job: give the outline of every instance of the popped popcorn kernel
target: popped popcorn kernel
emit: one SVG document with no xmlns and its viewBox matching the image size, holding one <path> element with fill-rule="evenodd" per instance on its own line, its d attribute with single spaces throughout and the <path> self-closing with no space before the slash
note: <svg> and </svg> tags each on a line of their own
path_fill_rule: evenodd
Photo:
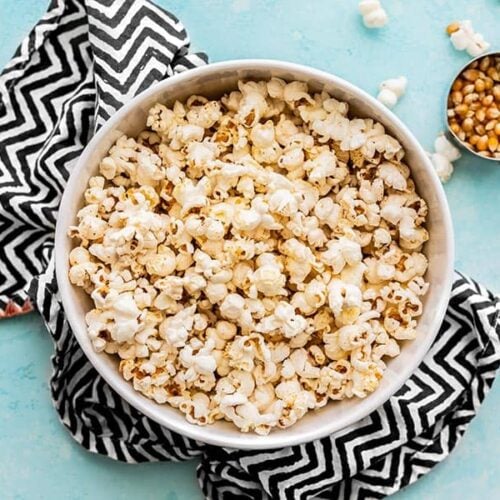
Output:
<svg viewBox="0 0 500 500">
<path fill-rule="evenodd" d="M 450 40 L 456 50 L 461 51 L 465 50 L 471 57 L 478 57 L 489 49 L 490 45 L 485 39 L 483 35 L 474 31 L 471 20 L 464 20 L 462 21 L 457 21 L 450 24 L 447 28 L 447 32 L 450 36 Z"/>
<path fill-rule="evenodd" d="M 389 108 L 394 107 L 405 92 L 407 85 L 407 77 L 401 76 L 396 78 L 392 78 L 384 81 L 380 84 L 379 89 L 380 91 L 377 96 L 377 99 Z"/>
<path fill-rule="evenodd" d="M 361 0 L 358 5 L 359 11 L 363 18 L 364 25 L 368 28 L 380 28 L 386 25 L 388 21 L 388 17 L 386 12 L 383 8 L 379 0 Z"/>
<path fill-rule="evenodd" d="M 435 140 L 434 145 L 435 152 L 429 155 L 431 161 L 440 180 L 444 183 L 449 181 L 453 173 L 453 162 L 457 160 L 461 157 L 460 151 L 448 140 L 444 134 L 440 134 Z"/>
</svg>

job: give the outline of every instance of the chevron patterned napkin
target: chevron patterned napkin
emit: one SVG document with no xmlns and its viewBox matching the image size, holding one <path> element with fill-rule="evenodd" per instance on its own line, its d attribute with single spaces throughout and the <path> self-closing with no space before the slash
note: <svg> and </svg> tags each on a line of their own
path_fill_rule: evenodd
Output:
<svg viewBox="0 0 500 500">
<path fill-rule="evenodd" d="M 450 453 L 475 415 L 493 380 L 500 361 L 500 300 L 473 281 L 457 273 L 446 317 L 436 340 L 419 369 L 386 404 L 361 421 L 329 437 L 303 445 L 265 452 L 253 452 L 207 446 L 173 433 L 138 412 L 112 391 L 84 356 L 64 316 L 54 274 L 53 239 L 59 201 L 71 168 L 92 134 L 123 103 L 154 82 L 205 62 L 204 54 L 190 54 L 187 34 L 179 21 L 147 0 L 53 0 L 46 14 L 23 43 L 0 77 L 0 310 L 4 316 L 31 310 L 31 299 L 43 317 L 56 346 L 50 388 L 59 417 L 75 439 L 88 450 L 127 462 L 184 460 L 199 456 L 198 479 L 207 499 L 243 499 L 382 498 L 415 481 Z"/>
</svg>

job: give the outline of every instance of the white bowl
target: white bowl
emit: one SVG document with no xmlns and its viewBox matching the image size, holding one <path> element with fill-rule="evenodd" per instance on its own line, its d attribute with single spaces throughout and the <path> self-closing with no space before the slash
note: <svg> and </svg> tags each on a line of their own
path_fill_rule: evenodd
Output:
<svg viewBox="0 0 500 500">
<path fill-rule="evenodd" d="M 454 259 L 452 226 L 446 198 L 441 185 L 425 152 L 405 125 L 391 112 L 372 97 L 348 82 L 330 74 L 304 66 L 272 60 L 239 60 L 212 64 L 174 76 L 155 85 L 126 104 L 108 121 L 88 144 L 72 172 L 62 199 L 57 225 L 55 243 L 57 280 L 66 315 L 76 337 L 87 357 L 113 389 L 142 413 L 175 432 L 206 443 L 243 449 L 261 449 L 282 447 L 307 442 L 330 434 L 358 421 L 380 406 L 403 385 L 415 370 L 427 352 L 437 333 L 445 313 L 451 289 Z M 323 88 L 335 97 L 349 103 L 351 111 L 356 116 L 373 118 L 383 124 L 391 134 L 399 140 L 407 152 L 406 158 L 419 191 L 429 205 L 428 229 L 431 237 L 425 248 L 429 261 L 427 276 L 430 286 L 418 324 L 419 334 L 418 339 L 404 344 L 400 356 L 387 362 L 387 369 L 378 389 L 366 398 L 330 403 L 320 410 L 308 414 L 296 424 L 288 429 L 272 431 L 268 436 L 241 433 L 232 423 L 220 422 L 202 427 L 188 423 L 180 411 L 165 405 L 160 405 L 136 392 L 130 383 L 125 381 L 117 370 L 117 363 L 111 356 L 95 353 L 87 334 L 84 316 L 92 304 L 82 290 L 72 285 L 68 278 L 68 255 L 74 244 L 67 235 L 68 226 L 75 224 L 76 214 L 83 203 L 83 194 L 89 178 L 97 172 L 98 164 L 118 137 L 124 134 L 133 136 L 145 128 L 148 109 L 158 101 L 169 104 L 195 93 L 215 98 L 235 88 L 238 79 L 268 79 L 274 76 L 285 79 L 306 81 L 312 90 L 317 91 Z"/>
</svg>

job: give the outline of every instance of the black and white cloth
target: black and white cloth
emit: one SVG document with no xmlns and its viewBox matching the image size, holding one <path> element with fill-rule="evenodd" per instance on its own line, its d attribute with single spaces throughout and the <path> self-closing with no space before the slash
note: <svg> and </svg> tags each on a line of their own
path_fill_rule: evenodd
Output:
<svg viewBox="0 0 500 500">
<path fill-rule="evenodd" d="M 206 55 L 188 53 L 189 39 L 183 25 L 170 14 L 151 3 L 143 0 L 52 0 L 47 12 L 20 46 L 0 77 L 0 287 L 0 317 L 27 311 L 31 306 L 27 290 L 31 279 L 45 270 L 52 254 L 55 223 L 62 192 L 74 162 L 94 132 L 123 104 L 152 84 L 173 74 L 206 63 Z"/>
<path fill-rule="evenodd" d="M 181 22 L 147 0 L 53 0 L 48 11 L 27 38 L 0 76 L 0 307 L 7 314 L 28 310 L 30 297 L 42 315 L 55 342 L 54 369 L 50 384 L 53 401 L 63 424 L 81 445 L 93 452 L 128 462 L 163 461 L 199 458 L 198 477 L 204 495 L 211 499 L 243 499 L 382 498 L 417 480 L 451 452 L 473 418 L 492 383 L 500 361 L 500 300 L 477 283 L 457 273 L 447 314 L 434 345 L 415 374 L 383 407 L 346 429 L 321 440 L 279 450 L 250 452 L 204 445 L 168 431 L 127 404 L 102 379 L 87 360 L 71 332 L 59 298 L 52 257 L 54 229 L 60 197 L 73 164 L 92 134 L 120 105 L 156 81 L 206 62 L 205 55 L 188 53 L 189 41 Z"/>
</svg>

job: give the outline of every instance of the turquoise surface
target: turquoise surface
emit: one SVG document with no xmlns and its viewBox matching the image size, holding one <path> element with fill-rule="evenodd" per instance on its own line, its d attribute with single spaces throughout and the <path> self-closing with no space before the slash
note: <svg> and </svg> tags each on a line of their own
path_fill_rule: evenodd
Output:
<svg viewBox="0 0 500 500">
<path fill-rule="evenodd" d="M 409 82 L 408 92 L 394 110 L 408 125 L 426 148 L 431 148 L 435 136 L 442 128 L 443 102 L 446 89 L 452 76 L 468 59 L 466 54 L 455 52 L 444 33 L 445 26 L 454 19 L 471 19 L 474 25 L 496 49 L 500 49 L 500 2 L 496 0 L 382 0 L 391 19 L 387 27 L 380 31 L 369 31 L 363 28 L 356 9 L 357 0 L 160 0 L 160 4 L 174 12 L 186 24 L 195 49 L 207 51 L 213 61 L 254 57 L 282 59 L 310 65 L 340 75 L 374 94 L 379 82 L 392 76 L 407 75 Z M 196 462 L 182 463 L 127 465 L 87 453 L 74 443 L 60 423 L 51 405 L 47 383 L 50 372 L 51 343 L 38 317 L 33 314 L 0 323 L 0 499 L 201 499 L 195 475 Z M 500 251 L 500 212 L 499 207 L 500 167 L 465 154 L 457 163 L 455 175 L 446 187 L 455 226 L 457 254 L 455 266 L 496 290 L 500 292 L 500 267 L 497 262 Z M 498 414 L 500 410 L 500 388 L 496 384 L 467 433 L 451 457 L 414 485 L 396 495 L 394 499 L 491 498 L 500 496 L 497 474 L 500 469 Z M 23 37 L 47 7 L 42 0 L 0 0 L 0 67 L 6 63 Z"/>
</svg>

